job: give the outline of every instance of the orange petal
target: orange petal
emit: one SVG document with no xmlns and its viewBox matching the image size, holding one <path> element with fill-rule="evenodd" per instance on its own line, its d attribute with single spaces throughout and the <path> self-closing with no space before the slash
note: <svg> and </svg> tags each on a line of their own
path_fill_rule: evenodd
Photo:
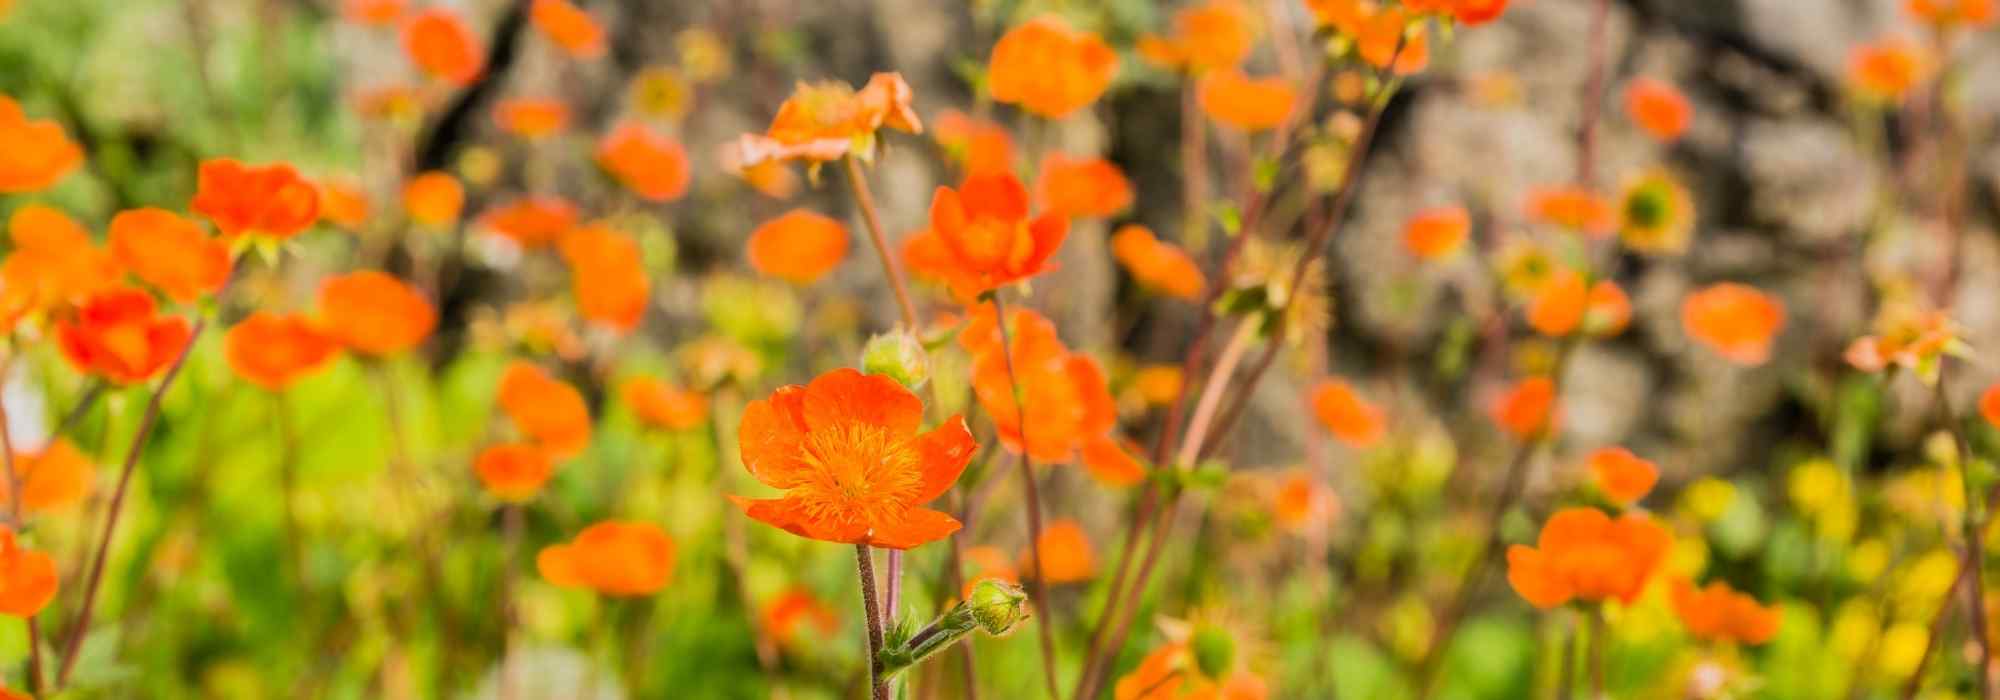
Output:
<svg viewBox="0 0 2000 700">
<path fill-rule="evenodd" d="M 913 503 L 927 503 L 941 495 L 957 481 L 977 449 L 977 445 L 962 416 L 953 416 L 938 427 L 919 437 L 917 442 L 922 468 L 922 488 Z"/>
<path fill-rule="evenodd" d="M 886 376 L 864 374 L 852 368 L 841 368 L 822 375 L 806 387 L 802 415 L 809 430 L 827 429 L 854 422 L 886 428 L 896 435 L 913 435 L 920 429 L 923 415 L 923 402 L 906 388 Z"/>
<path fill-rule="evenodd" d="M 882 526 L 870 534 L 868 544 L 877 547 L 904 550 L 948 537 L 962 527 L 961 523 L 951 516 L 941 512 L 925 508 L 911 508 L 901 522 Z"/>
</svg>

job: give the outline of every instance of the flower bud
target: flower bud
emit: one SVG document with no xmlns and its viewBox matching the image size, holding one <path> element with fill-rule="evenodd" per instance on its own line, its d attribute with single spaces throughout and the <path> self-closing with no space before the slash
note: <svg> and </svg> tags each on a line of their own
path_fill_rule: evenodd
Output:
<svg viewBox="0 0 2000 700">
<path fill-rule="evenodd" d="M 994 579 L 984 579 L 974 584 L 970 594 L 966 597 L 965 604 L 977 625 L 989 635 L 1002 636 L 1010 632 L 1013 627 L 1027 617 L 1027 596 L 1021 587 Z"/>
<path fill-rule="evenodd" d="M 1226 678 L 1234 666 L 1236 651 L 1236 643 L 1227 632 L 1214 626 L 1204 626 L 1195 631 L 1190 641 L 1190 647 L 1201 675 L 1212 680 Z"/>
<path fill-rule="evenodd" d="M 929 361 L 922 344 L 914 334 L 905 329 L 900 328 L 873 336 L 866 344 L 862 353 L 861 363 L 863 371 L 870 374 L 879 374 L 890 377 L 912 390 L 920 389 L 929 378 Z"/>
</svg>

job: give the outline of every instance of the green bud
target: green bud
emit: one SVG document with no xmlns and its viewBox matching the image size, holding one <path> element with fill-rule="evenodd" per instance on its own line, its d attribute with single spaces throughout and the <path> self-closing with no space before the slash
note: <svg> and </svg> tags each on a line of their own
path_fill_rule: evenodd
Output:
<svg viewBox="0 0 2000 700">
<path fill-rule="evenodd" d="M 1212 626 L 1204 626 L 1195 632 L 1190 641 L 1190 646 L 1198 668 L 1203 676 L 1212 679 L 1220 679 L 1226 677 L 1233 668 L 1236 654 L 1236 644 L 1232 637 L 1225 631 Z"/>
<path fill-rule="evenodd" d="M 991 579 L 985 579 L 976 583 L 965 602 L 975 623 L 989 635 L 1000 636 L 1008 634 L 1014 626 L 1027 617 L 1027 594 L 1018 586 Z"/>
<path fill-rule="evenodd" d="M 920 389 L 930 377 L 929 361 L 921 341 L 912 333 L 905 329 L 899 328 L 890 332 L 876 335 L 869 339 L 862 352 L 861 364 L 864 372 L 888 376 L 912 390 Z"/>
<path fill-rule="evenodd" d="M 977 629 L 995 637 L 1005 635 L 1026 616 L 1027 597 L 1020 587 L 989 579 L 976 583 L 968 596 L 929 625 L 910 634 L 905 628 L 888 636 L 886 646 L 878 655 L 885 676 L 899 673 L 918 664 L 955 644 Z"/>
</svg>

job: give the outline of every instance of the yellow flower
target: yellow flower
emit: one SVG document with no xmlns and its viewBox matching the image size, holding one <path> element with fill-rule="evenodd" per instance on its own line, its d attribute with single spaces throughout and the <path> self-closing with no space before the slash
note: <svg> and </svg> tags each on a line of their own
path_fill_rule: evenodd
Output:
<svg viewBox="0 0 2000 700">
<path fill-rule="evenodd" d="M 1682 506 L 1701 520 L 1705 522 L 1713 521 L 1721 517 L 1733 503 L 1736 496 L 1736 490 L 1733 484 L 1713 477 L 1706 477 L 1691 484 L 1682 496 Z"/>
</svg>

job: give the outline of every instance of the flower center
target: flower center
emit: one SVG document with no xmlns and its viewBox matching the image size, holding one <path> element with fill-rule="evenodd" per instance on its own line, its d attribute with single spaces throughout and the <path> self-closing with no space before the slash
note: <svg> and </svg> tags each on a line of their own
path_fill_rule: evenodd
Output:
<svg viewBox="0 0 2000 700">
<path fill-rule="evenodd" d="M 872 527 L 900 521 L 920 491 L 922 479 L 919 456 L 911 443 L 881 427 L 857 422 L 813 431 L 806 440 L 804 460 L 811 468 L 809 478 L 790 492 L 817 518 Z"/>
</svg>

